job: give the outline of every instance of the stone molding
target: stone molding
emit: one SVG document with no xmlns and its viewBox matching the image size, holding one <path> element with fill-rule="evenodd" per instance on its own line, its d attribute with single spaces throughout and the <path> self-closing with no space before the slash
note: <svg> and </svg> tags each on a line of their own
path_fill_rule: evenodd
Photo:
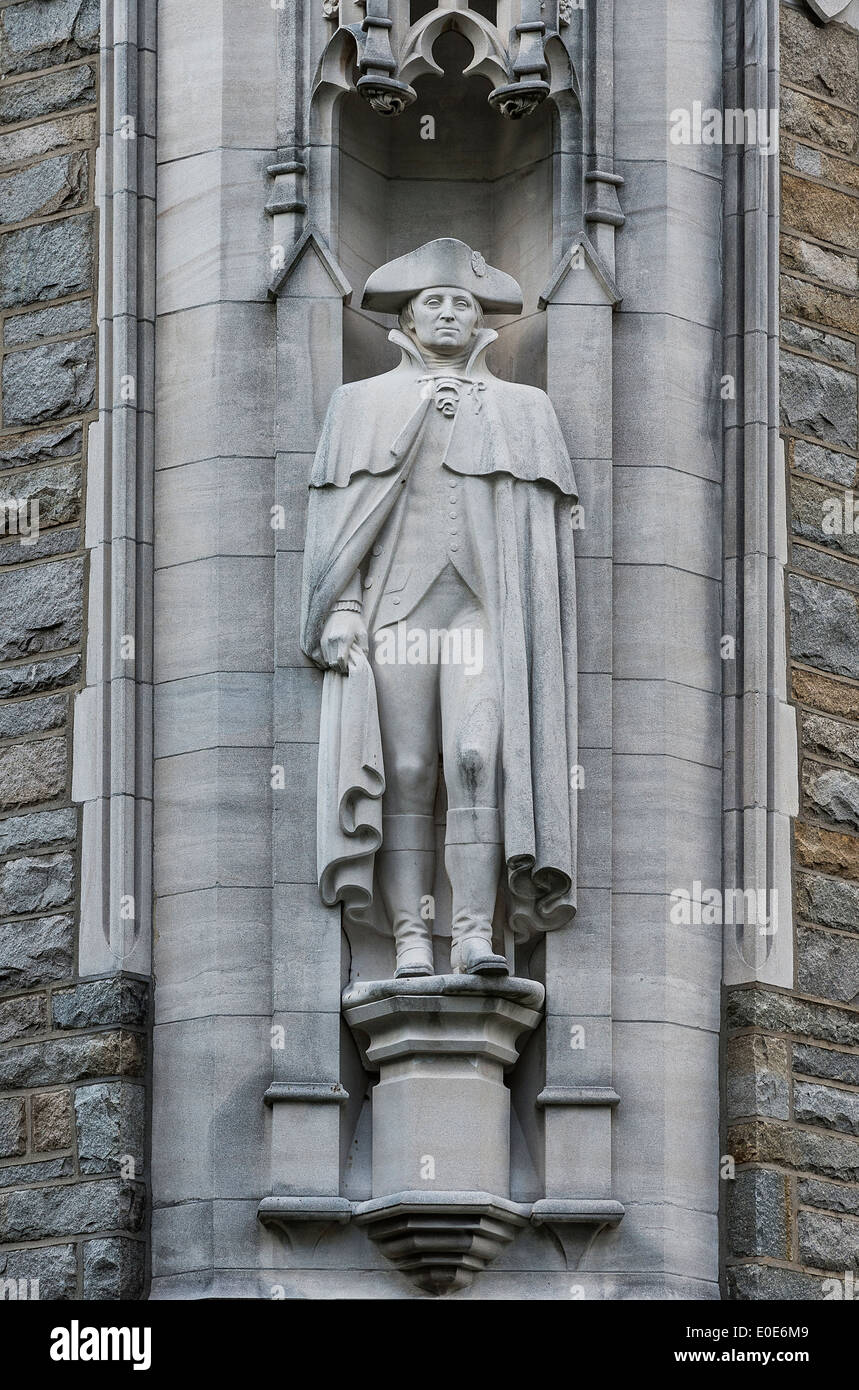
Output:
<svg viewBox="0 0 859 1390">
<path fill-rule="evenodd" d="M 759 902 L 778 902 L 778 929 L 769 934 L 757 923 L 725 923 L 724 975 L 727 986 L 754 980 L 789 987 L 793 984 L 793 943 L 790 818 L 797 810 L 796 715 L 788 700 L 784 574 L 787 558 L 785 471 L 779 432 L 778 383 L 778 263 L 779 161 L 760 148 L 727 145 L 725 151 L 724 283 L 737 291 L 724 297 L 724 379 L 735 382 L 734 395 L 725 400 L 724 634 L 735 643 L 735 656 L 724 660 L 724 891 L 753 890 Z M 778 0 L 736 0 L 725 33 L 725 107 L 779 110 Z"/>
<path fill-rule="evenodd" d="M 96 203 L 99 209 L 99 420 L 91 429 L 85 542 L 90 552 L 89 625 L 85 686 L 76 700 L 73 798 L 83 803 L 80 974 L 128 971 L 148 976 L 151 960 L 152 838 L 152 551 L 154 324 L 154 218 L 155 0 L 101 0 L 101 138 L 97 167 Z"/>
</svg>

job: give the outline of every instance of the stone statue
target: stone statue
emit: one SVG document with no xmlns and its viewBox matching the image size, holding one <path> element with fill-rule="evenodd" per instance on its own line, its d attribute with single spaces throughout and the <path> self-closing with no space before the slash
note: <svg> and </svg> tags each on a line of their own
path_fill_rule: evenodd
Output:
<svg viewBox="0 0 859 1390">
<path fill-rule="evenodd" d="M 577 498 L 571 464 L 553 407 L 543 391 L 495 378 L 483 359 L 498 334 L 484 327 L 483 312 L 522 312 L 519 285 L 458 239 L 431 242 L 375 271 L 364 288 L 363 307 L 399 314 L 399 328 L 388 336 L 402 351 L 402 363 L 392 372 L 343 386 L 333 394 L 311 475 L 304 569 L 301 642 L 304 652 L 325 670 L 320 744 L 317 847 L 320 890 L 325 903 L 343 902 L 346 916 L 394 933 L 397 977 L 434 974 L 431 924 L 422 908 L 430 900 L 435 870 L 434 810 L 441 754 L 447 801 L 444 862 L 452 893 L 451 966 L 456 973 L 507 974 L 507 960 L 493 949 L 493 919 L 503 874 L 505 920 L 518 940 L 565 924 L 574 916 L 575 809 L 570 772 L 576 758 L 576 634 L 572 508 Z"/>
</svg>

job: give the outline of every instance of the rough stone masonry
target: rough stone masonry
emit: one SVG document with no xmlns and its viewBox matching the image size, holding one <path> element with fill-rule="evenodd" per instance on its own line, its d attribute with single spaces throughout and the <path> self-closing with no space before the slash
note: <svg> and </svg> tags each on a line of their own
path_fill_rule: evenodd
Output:
<svg viewBox="0 0 859 1390">
<path fill-rule="evenodd" d="M 145 983 L 128 977 L 80 980 L 76 965 L 80 887 L 79 811 L 69 799 L 73 698 L 83 679 L 86 557 L 82 538 L 88 425 L 96 416 L 95 304 L 97 232 L 93 193 L 98 130 L 99 0 L 23 0 L 0 8 L 0 622 L 0 1281 L 22 1281 L 41 1298 L 138 1299 L 144 1292 L 144 1152 L 148 998 Z"/>
</svg>

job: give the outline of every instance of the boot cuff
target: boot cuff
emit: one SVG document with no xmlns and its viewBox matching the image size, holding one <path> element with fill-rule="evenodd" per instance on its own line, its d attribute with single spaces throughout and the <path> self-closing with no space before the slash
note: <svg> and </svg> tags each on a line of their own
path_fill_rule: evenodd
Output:
<svg viewBox="0 0 859 1390">
<path fill-rule="evenodd" d="M 412 850 L 433 851 L 436 845 L 435 834 L 435 824 L 433 816 L 409 815 L 382 815 L 382 851 L 399 850 Z"/>
<path fill-rule="evenodd" d="M 475 807 L 471 808 L 448 808 L 445 841 L 446 845 L 461 844 L 496 844 L 502 842 L 500 813 L 497 808 L 487 807 Z"/>
</svg>

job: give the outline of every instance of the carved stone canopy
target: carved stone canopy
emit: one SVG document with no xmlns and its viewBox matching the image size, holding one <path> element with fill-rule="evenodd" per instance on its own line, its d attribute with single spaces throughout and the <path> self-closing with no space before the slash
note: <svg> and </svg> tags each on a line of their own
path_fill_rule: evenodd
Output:
<svg viewBox="0 0 859 1390">
<path fill-rule="evenodd" d="M 551 92 L 549 63 L 544 49 L 548 40 L 570 25 L 570 13 L 536 0 L 517 0 L 518 18 L 509 36 L 463 0 L 450 0 L 418 18 L 398 44 L 393 17 L 400 0 L 323 0 L 325 17 L 340 21 L 331 42 L 336 45 L 348 36 L 355 45 L 359 74 L 356 89 L 379 115 L 399 115 L 416 100 L 414 78 L 443 72 L 432 53 L 439 35 L 454 29 L 470 42 L 474 55 L 464 74 L 484 76 L 493 84 L 489 104 L 507 119 L 518 119 L 533 112 Z"/>
</svg>

